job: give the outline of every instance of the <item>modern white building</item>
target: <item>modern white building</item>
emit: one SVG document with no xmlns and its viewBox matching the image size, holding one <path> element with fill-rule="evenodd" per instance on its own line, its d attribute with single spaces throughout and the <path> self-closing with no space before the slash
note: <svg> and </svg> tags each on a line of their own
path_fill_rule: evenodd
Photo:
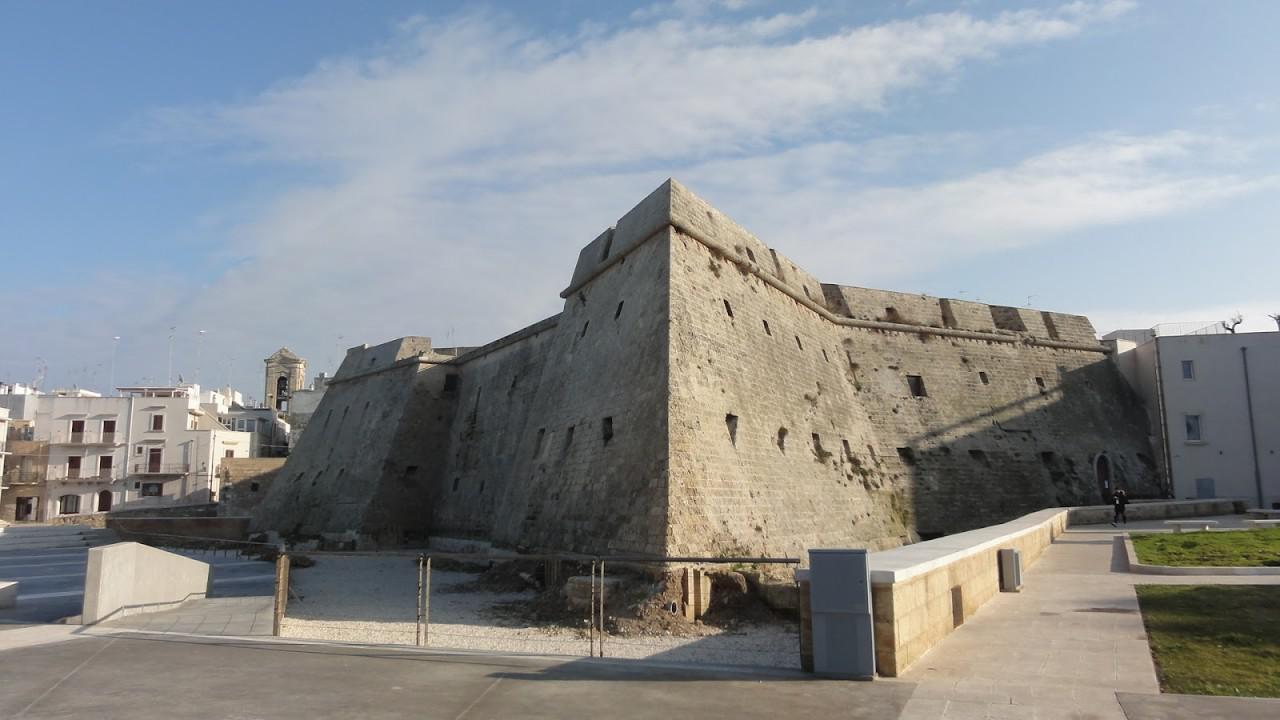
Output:
<svg viewBox="0 0 1280 720">
<path fill-rule="evenodd" d="M 1171 495 L 1177 498 L 1239 498 L 1251 506 L 1280 507 L 1280 332 L 1229 333 L 1209 324 L 1190 334 L 1166 335 L 1160 325 L 1153 331 L 1123 330 L 1108 334 L 1104 339 L 1115 348 L 1114 358 L 1123 374 L 1145 402 L 1158 436 L 1152 439 L 1158 447 Z"/>
<path fill-rule="evenodd" d="M 250 434 L 229 430 L 201 406 L 199 386 L 185 385 L 173 387 L 120 387 L 121 396 L 105 397 L 81 389 L 36 395 L 29 439 L 23 443 L 21 487 L 13 486 L 3 503 L 5 519 L 46 521 L 58 517 L 103 512 L 122 507 L 203 503 L 217 500 L 219 464 L 224 457 L 250 457 Z"/>
</svg>

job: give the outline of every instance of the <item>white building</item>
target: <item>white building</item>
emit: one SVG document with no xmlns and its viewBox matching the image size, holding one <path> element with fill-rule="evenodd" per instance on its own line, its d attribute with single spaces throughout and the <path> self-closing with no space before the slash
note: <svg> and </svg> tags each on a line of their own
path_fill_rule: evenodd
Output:
<svg viewBox="0 0 1280 720">
<path fill-rule="evenodd" d="M 218 466 L 224 457 L 250 457 L 250 435 L 229 430 L 201 407 L 199 386 L 119 388 L 123 396 L 105 397 L 82 390 L 36 395 L 30 441 L 24 444 L 23 485 L 4 499 L 5 512 L 17 520 L 41 520 L 106 511 L 122 507 L 203 503 L 215 500 L 218 492 Z"/>
<path fill-rule="evenodd" d="M 1117 331 L 1103 338 L 1113 344 L 1117 365 L 1146 403 L 1153 427 L 1160 429 L 1154 443 L 1160 449 L 1169 489 L 1175 498 L 1239 498 L 1251 506 L 1280 507 L 1280 332 L 1230 334 L 1207 325 L 1191 334 L 1166 335 L 1160 326 L 1144 337 L 1141 331 Z"/>
<path fill-rule="evenodd" d="M 213 502 L 219 493 L 217 472 L 222 458 L 249 458 L 251 439 L 248 433 L 229 430 L 213 415 L 205 411 L 200 402 L 200 391 L 197 385 L 174 387 L 131 387 L 119 388 L 130 402 L 128 467 L 122 500 L 129 505 Z"/>
</svg>

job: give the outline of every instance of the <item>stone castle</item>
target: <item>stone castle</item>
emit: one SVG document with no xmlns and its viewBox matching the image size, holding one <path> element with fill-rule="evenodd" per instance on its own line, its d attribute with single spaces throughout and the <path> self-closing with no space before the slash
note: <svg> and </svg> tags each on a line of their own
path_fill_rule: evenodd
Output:
<svg viewBox="0 0 1280 720">
<path fill-rule="evenodd" d="M 416 336 L 349 350 L 303 437 L 255 513 L 255 525 L 293 535 L 359 539 L 361 547 L 397 545 L 436 536 L 479 538 L 513 548 L 676 556 L 797 555 L 812 547 L 858 546 L 877 549 L 999 522 L 1039 508 L 1102 502 L 1116 486 L 1137 497 L 1160 495 L 1144 411 L 1082 316 L 822 283 L 673 180 L 668 181 L 582 250 L 558 314 L 479 348 L 441 349 Z"/>
</svg>

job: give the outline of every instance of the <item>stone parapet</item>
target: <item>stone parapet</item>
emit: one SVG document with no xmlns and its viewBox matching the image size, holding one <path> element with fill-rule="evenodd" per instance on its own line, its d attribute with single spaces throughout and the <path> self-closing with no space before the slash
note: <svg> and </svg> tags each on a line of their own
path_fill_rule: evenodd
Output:
<svg viewBox="0 0 1280 720">
<path fill-rule="evenodd" d="M 1032 564 L 1067 526 L 1068 509 L 1053 508 L 1030 514 L 1009 522 L 872 554 L 869 560 L 871 578 L 877 673 L 894 678 L 961 624 L 999 591 L 998 551 L 1005 547 L 1019 550 L 1024 569 Z"/>
</svg>

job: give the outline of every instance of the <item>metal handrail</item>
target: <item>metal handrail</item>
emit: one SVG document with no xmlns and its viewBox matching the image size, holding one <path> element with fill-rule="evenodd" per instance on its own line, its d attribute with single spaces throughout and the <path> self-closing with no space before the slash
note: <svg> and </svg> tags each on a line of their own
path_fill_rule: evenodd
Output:
<svg viewBox="0 0 1280 720">
<path fill-rule="evenodd" d="M 186 474 L 190 472 L 190 465 L 186 463 L 165 463 L 161 464 L 139 463 L 133 463 L 133 474 L 140 475 L 171 475 Z"/>
</svg>

